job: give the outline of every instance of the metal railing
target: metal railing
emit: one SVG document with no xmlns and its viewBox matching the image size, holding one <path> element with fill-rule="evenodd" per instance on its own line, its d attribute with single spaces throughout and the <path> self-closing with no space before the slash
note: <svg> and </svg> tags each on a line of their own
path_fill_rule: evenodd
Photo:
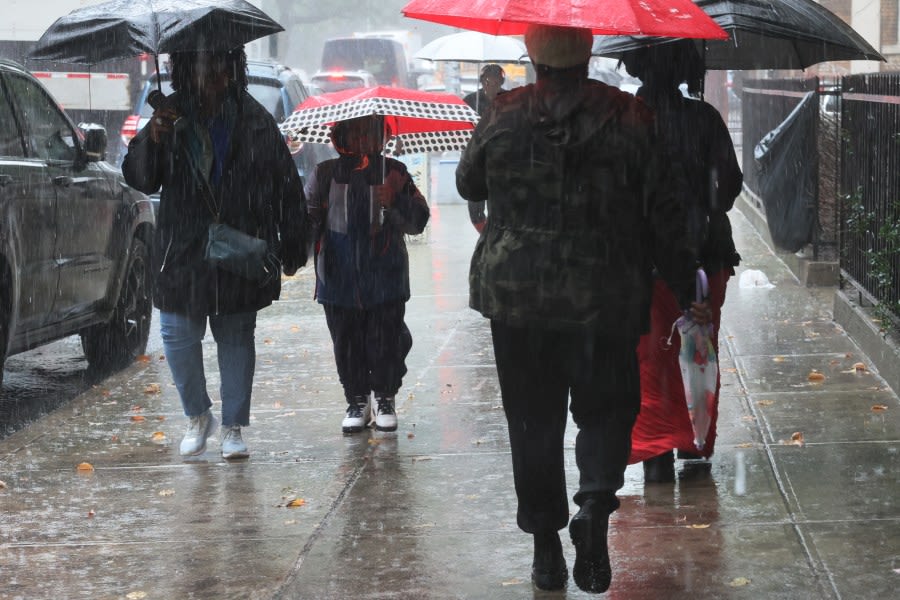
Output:
<svg viewBox="0 0 900 600">
<path fill-rule="evenodd" d="M 900 72 L 844 76 L 841 81 L 840 110 L 840 166 L 839 187 L 841 198 L 840 268 L 843 276 L 856 286 L 861 296 L 880 306 L 895 318 L 900 319 Z"/>
</svg>

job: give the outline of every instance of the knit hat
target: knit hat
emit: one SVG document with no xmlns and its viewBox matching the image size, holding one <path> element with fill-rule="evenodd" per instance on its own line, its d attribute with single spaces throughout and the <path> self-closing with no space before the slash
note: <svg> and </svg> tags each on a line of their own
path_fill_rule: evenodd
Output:
<svg viewBox="0 0 900 600">
<path fill-rule="evenodd" d="M 530 25 L 525 35 L 525 43 L 529 56 L 534 64 L 543 65 L 554 68 L 566 68 L 588 63 L 590 59 L 593 42 L 593 37 L 590 29 L 535 24 Z"/>
</svg>

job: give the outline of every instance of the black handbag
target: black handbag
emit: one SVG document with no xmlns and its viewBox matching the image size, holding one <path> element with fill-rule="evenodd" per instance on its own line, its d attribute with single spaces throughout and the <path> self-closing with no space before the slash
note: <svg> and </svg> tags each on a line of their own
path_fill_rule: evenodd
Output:
<svg viewBox="0 0 900 600">
<path fill-rule="evenodd" d="M 205 259 L 213 265 L 251 280 L 256 281 L 267 281 L 277 269 L 277 260 L 269 256 L 268 244 L 265 240 L 249 235 L 226 224 L 215 222 L 210 224 L 205 252 Z"/>
<path fill-rule="evenodd" d="M 264 286 L 273 279 L 280 277 L 281 271 L 281 264 L 276 255 L 270 251 L 268 241 L 250 235 L 219 221 L 219 205 L 207 180 L 201 176 L 192 158 L 188 157 L 188 162 L 196 178 L 201 181 L 207 205 L 214 217 L 214 222 L 209 225 L 204 257 L 211 265 L 233 273 Z"/>
</svg>

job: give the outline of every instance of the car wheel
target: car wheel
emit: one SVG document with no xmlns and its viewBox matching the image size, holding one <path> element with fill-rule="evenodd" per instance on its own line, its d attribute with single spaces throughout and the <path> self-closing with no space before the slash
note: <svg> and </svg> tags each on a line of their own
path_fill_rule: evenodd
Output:
<svg viewBox="0 0 900 600">
<path fill-rule="evenodd" d="M 152 312 L 152 300 L 150 288 L 149 254 L 146 246 L 140 239 L 133 239 L 126 275 L 114 313 L 109 322 L 91 327 L 81 333 L 82 346 L 90 367 L 101 372 L 109 372 L 125 367 L 145 352 L 148 339 Z"/>
</svg>

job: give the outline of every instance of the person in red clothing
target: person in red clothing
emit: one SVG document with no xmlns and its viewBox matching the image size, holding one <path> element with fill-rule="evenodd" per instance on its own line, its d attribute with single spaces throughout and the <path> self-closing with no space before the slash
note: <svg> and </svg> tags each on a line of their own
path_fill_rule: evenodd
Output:
<svg viewBox="0 0 900 600">
<path fill-rule="evenodd" d="M 718 354 L 718 332 L 727 283 L 740 259 L 735 247 L 727 214 L 741 190 L 742 176 L 727 127 L 714 107 L 699 99 L 685 97 L 680 88 L 686 82 L 689 95 L 697 95 L 702 88 L 704 65 L 690 39 L 641 49 L 625 54 L 623 61 L 629 73 L 642 79 L 642 86 L 636 94 L 655 111 L 659 136 L 673 160 L 683 169 L 692 193 L 684 198 L 688 221 L 687 226 L 709 281 L 710 293 L 707 301 L 714 326 L 713 344 Z M 643 462 L 645 483 L 674 482 L 674 448 L 681 458 L 708 459 L 714 452 L 719 389 L 717 380 L 715 403 L 710 415 L 711 423 L 702 451 L 696 448 L 678 361 L 680 335 L 672 335 L 672 345 L 666 345 L 674 323 L 683 313 L 673 293 L 661 278 L 656 277 L 652 296 L 650 332 L 641 337 L 638 348 L 640 369 L 641 407 L 632 435 L 631 463 Z"/>
</svg>

